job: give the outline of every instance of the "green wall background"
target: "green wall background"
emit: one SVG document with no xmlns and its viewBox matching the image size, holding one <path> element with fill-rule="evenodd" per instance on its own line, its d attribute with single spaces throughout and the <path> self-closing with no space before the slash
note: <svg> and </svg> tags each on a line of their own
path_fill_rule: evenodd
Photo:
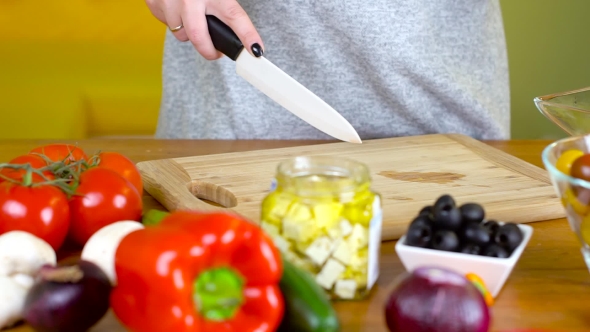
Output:
<svg viewBox="0 0 590 332">
<path fill-rule="evenodd" d="M 562 130 L 548 120 L 538 111 L 533 102 L 533 97 L 558 92 L 572 90 L 590 85 L 590 0 L 566 0 L 560 1 L 538 0 L 501 0 L 507 41 L 510 71 L 512 122 L 512 139 L 556 139 L 567 136 Z"/>
</svg>

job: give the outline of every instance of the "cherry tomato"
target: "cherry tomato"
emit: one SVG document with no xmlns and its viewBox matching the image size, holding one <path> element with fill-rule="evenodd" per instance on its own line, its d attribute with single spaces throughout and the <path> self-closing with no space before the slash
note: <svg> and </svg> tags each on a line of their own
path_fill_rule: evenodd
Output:
<svg viewBox="0 0 590 332">
<path fill-rule="evenodd" d="M 572 164 L 570 172 L 571 176 L 577 178 L 585 180 L 590 182 L 590 154 L 585 154 L 574 160 Z"/>
<path fill-rule="evenodd" d="M 142 214 L 142 198 L 135 188 L 129 181 L 110 169 L 94 167 L 81 173 L 78 186 L 75 193 L 70 200 L 71 223 L 69 236 L 73 242 L 79 245 L 84 245 L 89 238 L 98 230 L 105 226 L 118 221 L 127 220 L 139 221 Z"/>
<path fill-rule="evenodd" d="M 570 175 L 570 171 L 572 167 L 573 162 L 580 157 L 584 155 L 584 152 L 583 152 L 579 150 L 571 149 L 573 150 L 568 150 L 562 153 L 558 159 L 556 163 L 556 167 L 557 169 L 565 174 Z"/>
<path fill-rule="evenodd" d="M 565 189 L 562 199 L 562 205 L 567 208 L 569 205 L 573 208 L 575 212 L 581 216 L 587 216 L 589 208 L 588 203 L 590 203 L 590 195 L 588 190 L 580 190 L 584 188 L 582 188 L 573 187 Z"/>
<path fill-rule="evenodd" d="M 22 155 L 15 158 L 8 162 L 8 164 L 17 164 L 19 165 L 30 164 L 33 169 L 39 169 L 48 166 L 47 162 L 41 157 L 37 155 L 30 155 Z M 9 168 L 0 168 L 0 174 L 5 177 L 18 181 L 22 181 L 26 171 Z M 32 183 L 38 183 L 46 181 L 38 174 L 33 173 L 32 179 Z M 46 170 L 48 171 L 43 172 L 44 176 L 49 180 L 55 179 L 53 174 L 50 170 Z M 4 179 L 0 178 L 1 183 Z"/>
<path fill-rule="evenodd" d="M 0 185 L 0 234 L 14 230 L 19 230 L 28 232 L 44 240 L 49 244 L 57 251 L 62 245 L 67 235 L 70 222 L 70 214 L 67 196 L 57 187 L 50 185 L 41 185 L 32 187 L 24 186 L 6 181 Z"/>
<path fill-rule="evenodd" d="M 87 160 L 88 158 L 84 151 L 80 148 L 76 146 L 68 144 L 61 144 L 57 143 L 37 147 L 30 151 L 30 153 L 35 153 L 44 154 L 48 158 L 54 162 L 63 161 L 67 164 L 74 161 L 83 160 Z"/>
<path fill-rule="evenodd" d="M 99 162 L 98 166 L 101 167 L 110 169 L 116 172 L 131 182 L 137 190 L 140 195 L 144 194 L 143 193 L 143 185 L 141 176 L 138 169 L 132 161 L 125 156 L 119 153 L 113 152 L 102 152 L 98 154 Z"/>
</svg>

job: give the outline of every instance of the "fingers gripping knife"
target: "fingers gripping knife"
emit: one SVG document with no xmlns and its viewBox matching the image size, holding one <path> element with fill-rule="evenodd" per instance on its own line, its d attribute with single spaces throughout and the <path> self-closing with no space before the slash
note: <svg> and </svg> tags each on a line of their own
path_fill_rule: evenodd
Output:
<svg viewBox="0 0 590 332">
<path fill-rule="evenodd" d="M 214 16 L 207 15 L 209 33 L 215 48 L 228 57 L 236 62 L 236 73 L 243 78 L 267 96 L 301 119 L 324 133 L 341 140 L 354 143 L 362 143 L 358 134 L 349 122 L 340 114 L 325 102 L 276 66 L 264 57 L 255 57 L 246 50 L 237 36 L 229 27 Z"/>
</svg>

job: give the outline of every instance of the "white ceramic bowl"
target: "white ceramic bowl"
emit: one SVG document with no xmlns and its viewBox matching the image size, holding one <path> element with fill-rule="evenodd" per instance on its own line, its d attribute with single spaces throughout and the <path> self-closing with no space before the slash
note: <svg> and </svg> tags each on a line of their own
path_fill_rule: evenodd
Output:
<svg viewBox="0 0 590 332">
<path fill-rule="evenodd" d="M 523 239 L 521 243 L 508 258 L 499 258 L 445 251 L 409 246 L 404 244 L 405 240 L 405 235 L 400 238 L 395 247 L 396 252 L 407 271 L 412 272 L 414 269 L 425 266 L 436 267 L 442 267 L 453 270 L 461 274 L 473 273 L 479 276 L 483 281 L 494 298 L 496 298 L 515 265 L 528 243 L 533 233 L 533 229 L 530 225 L 517 224 L 523 234 Z"/>
</svg>

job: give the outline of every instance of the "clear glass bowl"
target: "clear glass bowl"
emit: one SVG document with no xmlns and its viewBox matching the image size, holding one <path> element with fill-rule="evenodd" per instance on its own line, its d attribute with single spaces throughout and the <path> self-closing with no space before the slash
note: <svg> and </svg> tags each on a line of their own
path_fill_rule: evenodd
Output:
<svg viewBox="0 0 590 332">
<path fill-rule="evenodd" d="M 590 87 L 586 87 L 581 89 L 565 92 L 536 97 L 534 98 L 534 102 L 539 111 L 546 117 L 570 135 L 574 136 L 590 134 Z"/>
<path fill-rule="evenodd" d="M 575 149 L 586 153 L 590 152 L 590 135 L 578 135 L 559 140 L 547 146 L 542 153 L 542 160 L 552 182 L 553 186 L 565 209 L 566 215 L 571 228 L 577 236 L 581 246 L 581 251 L 588 269 L 590 270 L 590 182 L 572 177 L 564 173 L 558 169 L 557 162 L 564 152 Z"/>
</svg>

